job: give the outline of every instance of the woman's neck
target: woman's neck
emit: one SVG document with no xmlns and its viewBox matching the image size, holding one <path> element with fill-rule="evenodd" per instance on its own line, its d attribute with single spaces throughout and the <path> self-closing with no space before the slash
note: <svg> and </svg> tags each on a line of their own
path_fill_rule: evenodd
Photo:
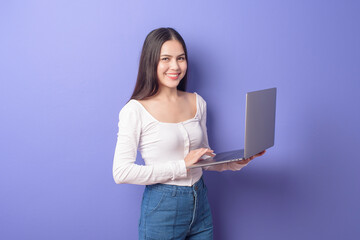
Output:
<svg viewBox="0 0 360 240">
<path fill-rule="evenodd" d="M 177 101 L 180 95 L 180 92 L 176 89 L 178 88 L 168 88 L 162 87 L 164 88 L 159 88 L 159 89 L 156 95 L 155 96 L 157 99 L 167 101 Z"/>
</svg>

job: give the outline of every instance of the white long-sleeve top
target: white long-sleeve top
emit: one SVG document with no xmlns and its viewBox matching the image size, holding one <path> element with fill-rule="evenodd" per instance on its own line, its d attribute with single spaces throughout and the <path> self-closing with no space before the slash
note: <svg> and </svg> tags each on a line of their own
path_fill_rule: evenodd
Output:
<svg viewBox="0 0 360 240">
<path fill-rule="evenodd" d="M 201 178 L 202 174 L 202 168 L 186 169 L 184 160 L 189 151 L 199 148 L 209 148 L 206 124 L 206 102 L 201 96 L 196 93 L 196 105 L 197 109 L 194 117 L 185 121 L 177 123 L 167 123 L 161 122 L 154 118 L 145 108 L 141 103 L 133 99 L 128 102 L 121 110 L 119 114 L 118 130 L 116 147 L 113 162 L 113 176 L 116 183 L 125 183 L 145 185 L 149 185 L 159 183 L 176 185 L 181 186 L 191 186 Z M 233 162 L 203 168 L 209 170 L 221 171 L 228 170 L 240 170 L 244 165 Z M 141 165 L 135 164 L 137 150 L 139 150 L 146 165 Z"/>
</svg>

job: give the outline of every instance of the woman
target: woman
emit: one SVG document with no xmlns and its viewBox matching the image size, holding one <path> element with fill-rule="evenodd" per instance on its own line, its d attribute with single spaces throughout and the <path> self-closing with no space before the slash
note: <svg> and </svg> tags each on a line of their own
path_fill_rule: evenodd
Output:
<svg viewBox="0 0 360 240">
<path fill-rule="evenodd" d="M 119 116 L 119 129 L 113 167 L 113 174 L 116 184 L 125 183 L 147 185 L 144 192 L 139 225 L 139 239 L 213 239 L 213 228 L 211 212 L 206 194 L 207 190 L 202 178 L 202 168 L 196 168 L 187 170 L 187 168 L 207 156 L 214 156 L 214 152 L 209 148 L 206 126 L 206 103 L 202 97 L 196 93 L 185 92 L 187 80 L 187 66 L 188 58 L 185 43 L 182 37 L 173 28 L 158 28 L 149 33 L 145 40 L 141 54 L 138 75 L 136 85 L 130 101 L 121 109 Z M 203 168 L 207 170 L 223 171 L 228 170 L 241 170 L 252 158 L 241 161 Z M 135 164 L 137 150 L 139 150 L 145 162 L 145 166 Z"/>
</svg>

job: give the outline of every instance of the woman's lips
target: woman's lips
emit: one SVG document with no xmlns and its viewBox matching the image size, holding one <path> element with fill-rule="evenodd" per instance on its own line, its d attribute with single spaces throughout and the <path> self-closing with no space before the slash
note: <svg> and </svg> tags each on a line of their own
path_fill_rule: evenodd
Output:
<svg viewBox="0 0 360 240">
<path fill-rule="evenodd" d="M 177 80 L 180 74 L 181 73 L 168 73 L 166 74 L 170 79 L 174 80 Z"/>
</svg>

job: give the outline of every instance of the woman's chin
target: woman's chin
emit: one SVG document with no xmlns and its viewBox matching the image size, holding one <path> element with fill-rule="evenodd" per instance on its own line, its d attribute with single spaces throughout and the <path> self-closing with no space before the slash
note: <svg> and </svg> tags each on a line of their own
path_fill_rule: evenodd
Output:
<svg viewBox="0 0 360 240">
<path fill-rule="evenodd" d="M 174 81 L 174 80 L 171 82 L 167 82 L 164 84 L 165 83 L 159 84 L 163 87 L 170 88 L 177 88 L 178 84 L 179 86 L 179 81 Z"/>
</svg>

